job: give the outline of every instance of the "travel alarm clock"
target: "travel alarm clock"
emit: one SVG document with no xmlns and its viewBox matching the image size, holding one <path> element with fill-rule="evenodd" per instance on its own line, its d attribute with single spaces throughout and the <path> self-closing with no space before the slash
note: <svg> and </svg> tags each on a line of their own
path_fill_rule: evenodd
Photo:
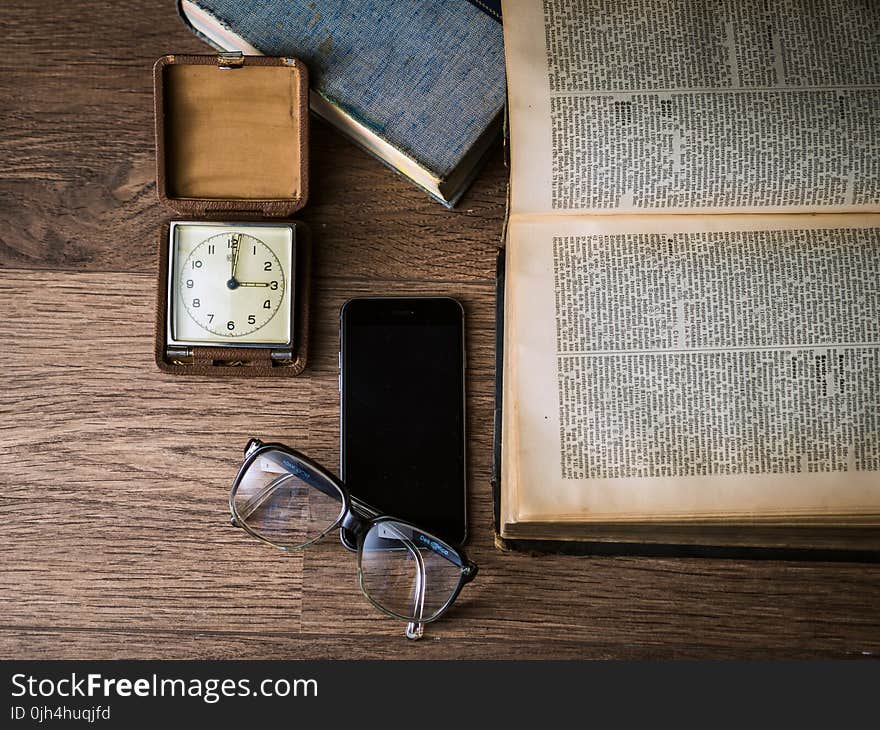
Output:
<svg viewBox="0 0 880 730">
<path fill-rule="evenodd" d="M 296 226 L 284 223 L 236 223 L 183 221 L 170 223 L 169 234 L 166 322 L 166 357 L 185 358 L 191 356 L 195 347 L 266 349 L 272 360 L 291 360 L 294 338 L 294 318 L 293 314 L 296 250 Z"/>
</svg>

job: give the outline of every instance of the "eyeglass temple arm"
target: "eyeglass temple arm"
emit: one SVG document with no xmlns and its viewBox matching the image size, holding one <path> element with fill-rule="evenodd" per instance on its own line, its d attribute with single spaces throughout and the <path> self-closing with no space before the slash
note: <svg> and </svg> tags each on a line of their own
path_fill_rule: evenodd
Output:
<svg viewBox="0 0 880 730">
<path fill-rule="evenodd" d="M 418 548 L 413 544 L 407 542 L 407 547 L 413 552 L 418 565 L 418 569 L 416 585 L 414 589 L 415 593 L 416 615 L 421 618 L 424 612 L 424 601 L 426 588 L 425 584 L 427 578 L 424 560 Z M 416 640 L 421 639 L 424 633 L 424 623 L 412 621 L 407 623 L 406 632 L 407 639 Z"/>
<path fill-rule="evenodd" d="M 337 487 L 328 485 L 325 478 L 317 477 L 309 471 L 302 469 L 298 469 L 295 471 L 291 470 L 290 474 L 299 478 L 306 483 L 331 497 L 338 500 L 339 494 Z M 249 457 L 257 450 L 265 445 L 260 439 L 252 438 L 244 448 L 244 453 L 245 457 Z"/>
<path fill-rule="evenodd" d="M 410 552 L 418 565 L 414 594 L 416 610 L 413 614 L 421 618 L 424 611 L 426 573 L 424 560 L 419 549 L 413 542 L 397 529 L 391 528 L 401 542 Z M 417 621 L 409 621 L 406 627 L 405 635 L 408 639 L 415 640 L 421 639 L 424 633 L 424 623 Z"/>
<path fill-rule="evenodd" d="M 299 478 L 311 486 L 328 495 L 338 500 L 340 495 L 337 487 L 329 485 L 326 479 L 317 477 L 309 472 L 302 470 L 294 474 Z M 372 518 L 380 516 L 381 512 L 353 496 L 349 496 L 350 504 L 353 511 L 357 513 L 350 518 L 355 522 L 363 521 L 363 517 Z M 260 439 L 252 438 L 245 447 L 244 452 L 246 458 L 265 444 Z M 344 525 L 347 529 L 351 529 L 348 525 Z"/>
<path fill-rule="evenodd" d="M 242 520 L 246 520 L 271 494 L 274 491 L 293 476 L 288 474 L 280 477 L 267 484 L 262 490 L 255 495 L 239 509 L 236 510 L 239 516 Z"/>
<path fill-rule="evenodd" d="M 239 516 L 242 520 L 246 520 L 271 494 L 274 491 L 296 475 L 290 473 L 281 476 L 268 484 L 240 508 L 236 510 Z M 334 489 L 330 488 L 316 480 L 306 480 L 299 476 L 300 479 L 323 493 L 328 495 L 339 501 L 339 492 Z M 238 524 L 233 517 L 233 525 Z"/>
</svg>

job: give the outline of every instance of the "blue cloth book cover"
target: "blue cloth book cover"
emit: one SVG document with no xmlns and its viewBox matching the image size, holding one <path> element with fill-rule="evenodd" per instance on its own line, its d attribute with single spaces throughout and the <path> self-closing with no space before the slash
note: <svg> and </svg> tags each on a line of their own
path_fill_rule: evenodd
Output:
<svg viewBox="0 0 880 730">
<path fill-rule="evenodd" d="M 196 33 L 221 50 L 277 56 L 293 56 L 305 61 L 311 75 L 311 109 L 394 169 L 415 182 L 450 207 L 466 189 L 499 132 L 506 92 L 503 35 L 496 3 L 469 2 L 465 0 L 407 0 L 399 2 L 375 2 L 367 0 L 180 0 L 180 13 Z"/>
</svg>

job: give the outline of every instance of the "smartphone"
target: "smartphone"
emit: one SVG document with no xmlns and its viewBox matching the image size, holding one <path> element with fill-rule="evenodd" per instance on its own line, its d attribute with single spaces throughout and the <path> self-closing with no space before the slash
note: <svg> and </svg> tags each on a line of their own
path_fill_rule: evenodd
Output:
<svg viewBox="0 0 880 730">
<path fill-rule="evenodd" d="M 379 512 L 407 520 L 445 540 L 463 544 L 467 533 L 466 501 L 465 370 L 464 313 L 460 302 L 448 297 L 390 298 L 353 298 L 342 306 L 340 321 L 341 475 L 351 494 Z M 355 548 L 355 537 L 343 528 L 341 538 L 346 547 Z"/>
</svg>

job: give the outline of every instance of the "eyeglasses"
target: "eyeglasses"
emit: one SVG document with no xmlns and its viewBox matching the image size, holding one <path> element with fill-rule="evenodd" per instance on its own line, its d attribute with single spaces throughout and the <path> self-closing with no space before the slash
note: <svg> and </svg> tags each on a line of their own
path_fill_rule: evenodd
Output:
<svg viewBox="0 0 880 730">
<path fill-rule="evenodd" d="M 258 539 L 285 550 L 304 548 L 315 543 L 337 527 L 343 527 L 356 535 L 359 584 L 366 598 L 380 611 L 408 622 L 406 633 L 408 638 L 417 639 L 423 635 L 424 624 L 438 619 L 451 607 L 464 585 L 477 576 L 477 565 L 469 561 L 462 550 L 408 522 L 380 514 L 351 495 L 339 479 L 300 453 L 283 445 L 252 439 L 245 449 L 245 459 L 233 483 L 229 498 L 231 522 Z"/>
</svg>

